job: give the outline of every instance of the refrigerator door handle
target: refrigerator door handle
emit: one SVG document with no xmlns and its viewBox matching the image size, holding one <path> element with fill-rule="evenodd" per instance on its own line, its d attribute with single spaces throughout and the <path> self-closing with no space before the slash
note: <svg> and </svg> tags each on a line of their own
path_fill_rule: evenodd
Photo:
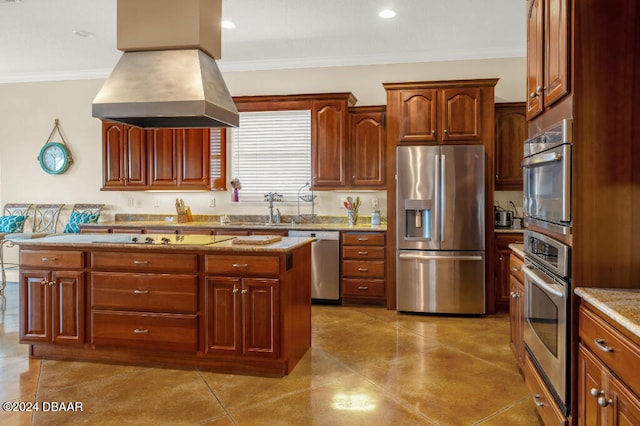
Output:
<svg viewBox="0 0 640 426">
<path fill-rule="evenodd" d="M 445 154 L 441 154 L 440 159 L 441 193 L 441 197 L 440 204 L 441 202 L 440 221 L 439 225 L 440 227 L 440 239 L 441 245 L 444 241 L 445 235 L 446 207 L 446 183 L 447 179 L 445 170 L 446 158 Z"/>
<path fill-rule="evenodd" d="M 441 182 L 440 163 L 440 156 L 441 155 L 437 154 L 433 157 L 435 158 L 434 189 L 434 217 L 430 224 L 430 229 L 433 224 L 434 235 L 435 234 L 433 239 L 439 243 L 441 237 L 440 233 L 442 228 L 441 227 L 441 218 L 440 213 L 441 205 L 441 199 L 442 193 L 440 186 Z"/>
<path fill-rule="evenodd" d="M 483 260 L 483 256 L 465 255 L 460 256 L 442 255 L 428 255 L 420 254 L 402 253 L 398 254 L 399 259 L 404 260 L 464 260 L 479 261 Z"/>
</svg>

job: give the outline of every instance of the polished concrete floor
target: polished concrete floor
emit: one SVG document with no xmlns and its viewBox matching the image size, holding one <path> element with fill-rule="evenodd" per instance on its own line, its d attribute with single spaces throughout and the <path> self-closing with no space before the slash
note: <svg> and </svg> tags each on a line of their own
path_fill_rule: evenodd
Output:
<svg viewBox="0 0 640 426">
<path fill-rule="evenodd" d="M 288 377 L 270 378 L 223 374 L 194 370 L 180 370 L 32 359 L 27 357 L 27 346 L 18 344 L 17 284 L 11 282 L 6 289 L 6 307 L 0 314 L 0 401 L 48 402 L 49 412 L 19 413 L 0 411 L 0 425 L 11 425 L 333 425 L 539 425 L 533 405 L 509 348 L 508 316 L 504 314 L 477 318 L 441 317 L 399 314 L 382 308 L 314 306 L 312 347 Z M 53 402 L 74 403 L 81 403 L 82 412 L 52 410 Z"/>
</svg>

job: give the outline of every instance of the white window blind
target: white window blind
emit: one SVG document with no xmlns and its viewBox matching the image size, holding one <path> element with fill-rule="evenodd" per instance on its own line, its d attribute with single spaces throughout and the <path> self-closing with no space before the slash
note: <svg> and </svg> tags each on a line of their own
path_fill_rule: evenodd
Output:
<svg viewBox="0 0 640 426">
<path fill-rule="evenodd" d="M 278 111 L 240 112 L 240 127 L 232 129 L 232 177 L 236 177 L 241 181 L 240 200 L 251 201 L 262 201 L 265 194 L 275 192 L 284 195 L 284 201 L 294 201 L 300 187 L 310 180 L 311 172 L 311 115 L 309 110 L 282 110 Z"/>
</svg>

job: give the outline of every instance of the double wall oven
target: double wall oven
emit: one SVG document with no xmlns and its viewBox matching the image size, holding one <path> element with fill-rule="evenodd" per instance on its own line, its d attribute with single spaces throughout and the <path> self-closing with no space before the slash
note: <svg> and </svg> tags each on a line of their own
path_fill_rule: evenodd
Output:
<svg viewBox="0 0 640 426">
<path fill-rule="evenodd" d="M 571 296 L 570 247 L 560 240 L 562 236 L 570 234 L 572 225 L 571 206 L 572 123 L 569 118 L 547 130 L 525 141 L 523 166 L 524 184 L 524 194 L 523 207 L 525 220 L 531 227 L 524 234 L 525 267 L 525 312 L 524 339 L 527 352 L 565 415 L 569 415 L 570 393 L 570 357 L 571 321 L 570 304 Z"/>
</svg>

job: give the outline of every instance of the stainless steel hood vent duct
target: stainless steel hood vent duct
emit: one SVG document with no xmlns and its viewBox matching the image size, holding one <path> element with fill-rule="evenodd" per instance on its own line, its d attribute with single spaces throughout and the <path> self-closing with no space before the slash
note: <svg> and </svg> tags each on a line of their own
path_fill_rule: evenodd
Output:
<svg viewBox="0 0 640 426">
<path fill-rule="evenodd" d="M 92 116 L 144 128 L 178 128 L 237 127 L 239 123 L 238 111 L 213 57 L 207 53 L 213 51 L 219 58 L 219 16 L 210 17 L 220 13 L 220 0 L 193 0 L 181 1 L 139 0 L 135 2 L 118 0 L 118 48 L 125 52 L 93 101 Z M 167 30 L 175 21 L 176 13 L 183 13 L 186 9 L 188 13 L 187 20 L 195 20 L 195 26 L 201 26 L 205 23 L 216 21 L 218 26 L 212 30 L 199 28 L 193 40 L 184 41 L 184 34 L 188 34 L 188 28 L 173 28 L 174 34 Z M 155 15 L 146 22 L 141 22 L 139 11 L 131 7 L 143 7 L 148 17 L 150 10 L 156 10 Z M 208 36 L 206 41 L 202 43 L 203 34 Z M 141 25 L 147 25 L 145 31 L 141 31 Z M 207 12 L 204 18 L 200 16 L 202 11 Z M 136 18 L 124 24 L 131 16 Z"/>
</svg>

